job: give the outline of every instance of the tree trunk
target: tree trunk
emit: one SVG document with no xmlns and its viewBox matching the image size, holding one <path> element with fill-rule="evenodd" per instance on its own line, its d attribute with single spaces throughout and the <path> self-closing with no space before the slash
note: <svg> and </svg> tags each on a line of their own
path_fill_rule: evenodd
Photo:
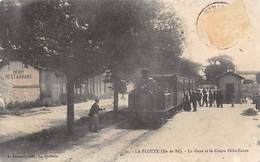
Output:
<svg viewBox="0 0 260 162">
<path fill-rule="evenodd" d="M 67 88 L 67 133 L 70 135 L 74 133 L 74 80 L 72 79 L 68 79 L 67 82 L 67 86 L 66 84 Z"/>
<path fill-rule="evenodd" d="M 118 101 L 119 91 L 117 81 L 115 81 L 114 84 L 114 101 L 113 108 L 114 112 L 117 112 L 118 110 Z"/>
<path fill-rule="evenodd" d="M 115 74 L 113 80 L 113 84 L 114 98 L 113 107 L 113 111 L 116 112 L 118 111 L 118 103 L 119 89 L 119 83 L 118 78 Z"/>
</svg>

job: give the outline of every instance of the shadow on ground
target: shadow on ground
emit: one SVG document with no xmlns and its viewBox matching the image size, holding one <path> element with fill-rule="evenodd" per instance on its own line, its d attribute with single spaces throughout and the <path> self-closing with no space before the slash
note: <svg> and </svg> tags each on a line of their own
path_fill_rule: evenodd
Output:
<svg viewBox="0 0 260 162">
<path fill-rule="evenodd" d="M 116 126 L 118 129 L 122 129 L 139 130 L 154 130 L 158 129 L 162 126 L 166 124 L 168 121 L 168 119 L 172 119 L 178 113 L 182 111 L 172 111 L 166 116 L 164 122 L 161 122 L 161 121 L 157 119 L 153 121 L 151 121 L 151 119 L 148 121 L 144 120 L 146 119 L 136 117 L 134 114 L 129 115 L 127 112 L 122 112 L 122 113 L 125 117 L 127 120 L 127 122 L 121 123 Z"/>
<path fill-rule="evenodd" d="M 256 111 L 252 108 L 248 108 L 248 109 L 243 111 L 241 114 L 243 116 L 255 116 L 259 113 Z"/>
<path fill-rule="evenodd" d="M 40 132 L 32 134 L 12 140 L 5 142 L 0 144 L 0 155 L 4 157 L 11 153 L 14 154 L 35 154 L 60 153 L 73 147 L 74 146 L 81 145 L 84 138 L 85 143 L 86 137 L 90 144 L 94 139 L 100 135 L 97 133 L 90 133 L 88 125 L 89 121 L 89 117 L 83 117 L 75 122 L 75 133 L 71 136 L 66 135 L 66 128 L 64 125 L 55 127 L 48 129 L 43 130 Z M 107 112 L 101 115 L 100 116 L 100 129 L 105 128 L 125 119 L 122 115 L 115 115 L 115 113 L 111 111 L 112 112 Z"/>
<path fill-rule="evenodd" d="M 126 122 L 121 123 L 117 125 L 116 124 L 116 128 L 120 129 L 135 130 L 155 130 L 159 128 L 159 127 L 151 123 L 152 124 L 148 123 L 144 123 L 136 121 L 131 120 L 127 120 Z"/>
</svg>

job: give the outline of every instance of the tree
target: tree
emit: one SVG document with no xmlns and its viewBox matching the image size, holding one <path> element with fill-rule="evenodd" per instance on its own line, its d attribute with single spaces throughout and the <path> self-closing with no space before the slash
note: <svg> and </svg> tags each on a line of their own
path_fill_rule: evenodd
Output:
<svg viewBox="0 0 260 162">
<path fill-rule="evenodd" d="M 208 60 L 209 65 L 206 66 L 205 71 L 206 78 L 209 83 L 217 84 L 216 83 L 216 77 L 225 73 L 226 72 L 230 71 L 234 71 L 235 70 L 235 66 L 233 62 L 231 57 L 226 55 L 220 55 L 208 59 L 207 62 Z"/>
<path fill-rule="evenodd" d="M 257 84 L 260 84 L 260 72 L 257 72 L 256 74 L 256 78 Z"/>
<path fill-rule="evenodd" d="M 181 54 L 183 49 L 182 46 L 184 38 L 180 22 L 172 10 L 163 10 L 165 9 L 162 5 L 155 1 L 125 0 L 124 1 L 118 0 L 110 0 L 101 4 L 97 13 L 95 17 L 96 23 L 99 24 L 96 28 L 100 34 L 99 40 L 100 39 L 104 40 L 104 48 L 107 54 L 108 66 L 112 73 L 112 79 L 114 91 L 114 110 L 117 111 L 118 107 L 118 87 L 120 78 L 129 76 L 139 68 L 149 68 L 153 71 L 161 72 L 164 71 L 173 71 L 178 61 L 178 58 Z"/>
<path fill-rule="evenodd" d="M 179 73 L 181 74 L 192 77 L 196 79 L 200 79 L 201 77 L 199 73 L 199 69 L 201 68 L 201 64 L 197 63 L 194 62 L 188 59 L 182 58 L 181 60 L 180 58 Z"/>
<path fill-rule="evenodd" d="M 7 29 L 12 32 L 4 32 L 4 38 L 1 45 L 4 50 L 3 55 L 10 60 L 15 59 L 39 68 L 47 68 L 56 70 L 65 74 L 67 78 L 67 124 L 68 132 L 73 133 L 74 109 L 73 95 L 75 82 L 79 82 L 85 78 L 102 72 L 106 69 L 112 70 L 112 77 L 114 88 L 114 106 L 117 111 L 118 90 L 119 75 L 138 66 L 151 65 L 147 58 L 159 57 L 165 59 L 162 55 L 174 58 L 180 55 L 179 51 L 182 51 L 180 46 L 182 38 L 175 28 L 174 24 L 175 20 L 171 19 L 171 14 L 168 15 L 160 13 L 160 5 L 156 1 L 136 0 L 127 0 L 123 1 L 119 0 L 99 1 L 92 0 L 84 1 L 50 0 L 48 1 L 37 1 L 24 5 L 19 8 L 20 16 L 15 23 L 7 21 L 10 25 L 3 30 Z M 136 63 L 135 60 L 143 60 Z"/>
<path fill-rule="evenodd" d="M 74 89 L 75 83 L 87 77 L 103 72 L 105 68 L 103 64 L 105 58 L 105 54 L 99 47 L 100 42 L 92 38 L 94 34 L 93 25 L 94 24 L 91 13 L 85 12 L 85 17 L 76 17 L 76 10 L 74 10 L 72 2 L 66 1 L 51 0 L 49 1 L 36 1 L 19 7 L 21 15 L 19 19 L 14 23 L 7 20 L 10 27 L 4 29 L 11 31 L 3 33 L 5 39 L 2 40 L 1 45 L 3 49 L 2 55 L 3 55 L 10 60 L 18 60 L 36 67 L 43 69 L 47 68 L 56 70 L 66 75 L 67 81 L 67 129 L 69 134 L 73 134 L 74 124 L 74 103 L 73 99 L 74 95 Z M 96 4 L 91 1 L 85 1 L 90 6 Z M 99 62 L 95 62 L 95 60 L 99 60 Z"/>
<path fill-rule="evenodd" d="M 37 1 L 24 5 L 19 8 L 20 15 L 15 23 L 6 21 L 10 24 L 8 28 L 11 32 L 4 32 L 4 40 L 0 43 L 4 51 L 4 57 L 21 61 L 39 68 L 47 68 L 54 69 L 65 74 L 67 78 L 67 124 L 68 132 L 73 132 L 74 110 L 73 96 L 75 83 L 80 81 L 87 77 L 104 72 L 104 70 L 111 70 L 114 92 L 114 110 L 117 111 L 118 105 L 118 94 L 120 77 L 132 73 L 138 68 L 148 67 L 157 72 L 174 72 L 180 61 L 180 57 L 183 50 L 183 43 L 184 39 L 180 21 L 175 14 L 172 9 L 165 9 L 163 5 L 157 1 L 137 0 L 110 0 L 106 1 L 98 0 L 76 1 L 64 0 L 50 0 L 46 1 Z M 188 61 L 184 61 L 183 65 L 187 65 L 182 72 L 193 73 L 195 72 L 186 69 L 197 67 Z"/>
</svg>

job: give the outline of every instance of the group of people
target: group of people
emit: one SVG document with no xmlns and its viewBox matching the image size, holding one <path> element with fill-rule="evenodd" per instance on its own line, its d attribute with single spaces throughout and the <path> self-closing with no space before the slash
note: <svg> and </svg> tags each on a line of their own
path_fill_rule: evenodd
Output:
<svg viewBox="0 0 260 162">
<path fill-rule="evenodd" d="M 190 91 L 185 94 L 184 99 L 184 110 L 189 111 L 190 111 L 192 106 L 193 110 L 193 111 L 197 111 L 197 107 L 198 105 L 201 107 L 205 106 L 208 107 L 218 107 L 223 108 L 223 99 L 224 97 L 222 91 L 219 89 L 215 91 L 203 89 L 202 91 L 197 90 L 195 91 Z M 234 106 L 233 103 L 232 101 L 232 106 Z"/>
</svg>

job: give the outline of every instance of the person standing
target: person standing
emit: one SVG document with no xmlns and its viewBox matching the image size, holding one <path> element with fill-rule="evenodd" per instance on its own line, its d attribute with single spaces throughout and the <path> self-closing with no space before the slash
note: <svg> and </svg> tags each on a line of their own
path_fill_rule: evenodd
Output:
<svg viewBox="0 0 260 162">
<path fill-rule="evenodd" d="M 217 109 L 218 107 L 219 109 L 220 105 L 219 95 L 220 97 L 219 93 L 219 89 L 217 89 L 215 97 Z"/>
<path fill-rule="evenodd" d="M 202 91 L 203 94 L 207 93 L 207 90 L 204 88 Z"/>
<path fill-rule="evenodd" d="M 158 89 L 160 89 L 157 83 L 153 78 L 149 77 L 149 70 L 147 69 L 143 69 L 141 72 L 142 76 L 140 80 L 137 82 L 136 86 L 136 90 L 139 91 L 146 93 L 151 94 L 155 93 Z"/>
<path fill-rule="evenodd" d="M 231 105 L 231 107 L 234 107 L 234 102 L 235 96 L 233 91 L 230 95 Z"/>
<path fill-rule="evenodd" d="M 184 108 L 182 108 L 186 111 L 190 111 L 191 109 L 190 97 L 190 93 L 188 92 L 184 94 L 184 103 L 183 101 L 184 105 Z"/>
<path fill-rule="evenodd" d="M 218 94 L 219 98 L 219 105 L 222 109 L 223 107 L 223 100 L 224 96 L 223 95 L 222 90 L 219 90 L 219 96 Z"/>
<path fill-rule="evenodd" d="M 197 97 L 195 92 L 191 92 L 190 98 L 191 104 L 192 102 L 193 111 L 197 111 L 197 98 L 195 97 Z"/>
<path fill-rule="evenodd" d="M 215 91 L 213 91 L 213 106 L 216 107 L 217 107 L 217 92 Z"/>
<path fill-rule="evenodd" d="M 203 107 L 205 103 L 207 108 L 208 106 L 208 97 L 207 92 L 204 88 L 203 91 L 203 100 L 202 105 Z"/>
<path fill-rule="evenodd" d="M 209 90 L 209 106 L 212 107 L 213 106 L 214 98 L 213 94 L 211 90 Z"/>
<path fill-rule="evenodd" d="M 198 91 L 197 94 L 197 101 L 200 107 L 202 106 L 201 99 L 202 101 L 202 95 L 201 91 Z"/>
<path fill-rule="evenodd" d="M 90 122 L 89 129 L 92 130 L 93 125 L 94 127 L 94 131 L 97 132 L 98 132 L 99 128 L 99 111 L 102 110 L 106 110 L 99 107 L 99 99 L 97 98 L 96 97 L 95 102 L 92 106 L 89 112 Z"/>
</svg>

